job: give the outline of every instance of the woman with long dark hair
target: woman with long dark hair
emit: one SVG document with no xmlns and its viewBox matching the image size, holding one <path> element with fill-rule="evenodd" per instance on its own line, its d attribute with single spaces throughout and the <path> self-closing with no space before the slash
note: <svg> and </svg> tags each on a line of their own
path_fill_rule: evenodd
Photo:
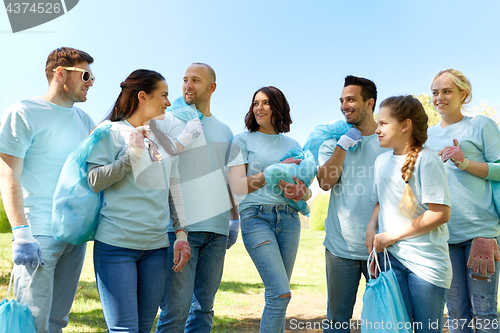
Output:
<svg viewBox="0 0 500 333">
<path fill-rule="evenodd" d="M 290 107 L 283 93 L 273 86 L 262 88 L 255 92 L 250 109 L 246 115 L 245 122 L 248 131 L 236 135 L 234 143 L 239 146 L 243 160 L 238 159 L 230 164 L 229 176 L 233 192 L 238 194 L 239 210 L 243 242 L 265 285 L 265 305 L 260 325 L 260 332 L 271 333 L 284 332 L 287 306 L 291 298 L 290 281 L 299 243 L 301 226 L 298 211 L 286 203 L 285 198 L 298 201 L 307 195 L 304 183 L 295 177 L 296 184 L 287 183 L 280 186 L 284 195 L 274 192 L 272 187 L 265 182 L 264 169 L 272 164 L 280 163 L 280 158 L 293 148 L 300 148 L 299 142 L 282 134 L 289 132 L 292 121 L 290 115 Z"/>
<path fill-rule="evenodd" d="M 169 244 L 167 229 L 171 216 L 178 240 L 173 245 L 176 256 L 174 270 L 181 271 L 191 255 L 188 243 L 182 196 L 178 179 L 178 158 L 173 141 L 149 125 L 150 120 L 163 114 L 170 103 L 168 99 L 168 87 L 162 75 L 153 71 L 140 69 L 133 72 L 121 84 L 121 92 L 108 118 L 99 126 L 110 126 L 109 134 L 96 143 L 87 157 L 89 186 L 95 192 L 103 191 L 103 201 L 100 220 L 94 243 L 94 265 L 98 290 L 105 318 L 109 332 L 150 332 L 164 291 L 167 265 L 167 248 Z"/>
</svg>

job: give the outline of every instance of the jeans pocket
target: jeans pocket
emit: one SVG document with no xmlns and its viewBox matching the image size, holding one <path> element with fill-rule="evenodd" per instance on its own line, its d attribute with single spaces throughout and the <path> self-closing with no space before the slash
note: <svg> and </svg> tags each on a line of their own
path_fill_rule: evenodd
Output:
<svg viewBox="0 0 500 333">
<path fill-rule="evenodd" d="M 253 206 L 246 209 L 240 213 L 240 223 L 243 223 L 248 220 L 252 218 L 258 217 L 261 213 L 259 207 L 255 207 Z"/>
</svg>

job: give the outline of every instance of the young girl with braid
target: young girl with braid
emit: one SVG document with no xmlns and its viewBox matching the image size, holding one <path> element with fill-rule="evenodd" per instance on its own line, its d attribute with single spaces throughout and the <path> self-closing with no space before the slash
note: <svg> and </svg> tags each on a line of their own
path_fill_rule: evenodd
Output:
<svg viewBox="0 0 500 333">
<path fill-rule="evenodd" d="M 428 118 L 423 107 L 417 99 L 411 96 L 388 97 L 380 106 L 377 131 L 381 147 L 394 149 L 379 156 L 375 163 L 373 198 L 377 203 L 372 214 L 366 233 L 366 245 L 369 251 L 374 247 L 379 253 L 387 248 L 390 262 L 398 280 L 409 316 L 413 320 L 415 332 L 442 332 L 442 323 L 445 300 L 451 283 L 452 275 L 447 242 L 449 235 L 446 223 L 450 215 L 450 197 L 445 170 L 438 155 L 422 147 L 427 138 L 427 124 Z"/>
</svg>

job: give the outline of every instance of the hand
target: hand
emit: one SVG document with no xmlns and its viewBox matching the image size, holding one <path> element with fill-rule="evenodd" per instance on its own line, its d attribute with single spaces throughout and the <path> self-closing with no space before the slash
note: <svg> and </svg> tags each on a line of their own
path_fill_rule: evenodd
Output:
<svg viewBox="0 0 500 333">
<path fill-rule="evenodd" d="M 17 265 L 23 265 L 29 267 L 36 268 L 39 264 L 43 266 L 44 264 L 40 248 L 39 243 L 33 238 L 30 226 L 18 228 L 13 230 L 14 240 L 12 246 L 13 262 Z"/>
<path fill-rule="evenodd" d="M 237 239 L 240 225 L 240 220 L 238 219 L 234 219 L 229 222 L 229 234 L 226 249 L 228 249 L 233 245 L 234 245 Z"/>
<path fill-rule="evenodd" d="M 374 240 L 374 246 L 377 252 L 383 252 L 384 249 L 393 244 L 396 243 L 397 239 L 391 231 L 387 231 L 387 232 L 380 233 L 375 235 Z"/>
<path fill-rule="evenodd" d="M 350 148 L 356 146 L 360 141 L 361 143 L 362 139 L 360 131 L 355 128 L 352 128 L 349 130 L 343 135 L 340 138 L 337 142 L 337 146 L 340 146 L 343 150 L 347 151 Z"/>
<path fill-rule="evenodd" d="M 454 146 L 448 146 L 442 149 L 438 154 L 441 158 L 444 163 L 450 160 L 453 162 L 458 169 L 463 170 L 469 165 L 469 161 L 461 150 L 458 140 L 453 139 Z"/>
<path fill-rule="evenodd" d="M 143 153 L 146 148 L 144 143 L 145 137 L 149 136 L 149 130 L 150 132 L 149 126 L 145 125 L 147 126 L 140 126 L 132 130 L 131 135 L 130 133 L 128 144 L 131 148 L 132 152 L 139 158 Z"/>
<path fill-rule="evenodd" d="M 380 271 L 378 266 L 377 265 L 377 258 L 378 254 L 375 252 L 372 254 L 371 250 L 370 253 L 370 259 L 372 259 L 372 260 L 369 267 L 369 277 L 373 276 L 376 279 L 379 275 Z M 372 257 L 373 255 L 373 259 Z"/>
<path fill-rule="evenodd" d="M 185 127 L 179 136 L 176 137 L 176 139 L 184 148 L 188 145 L 198 137 L 200 136 L 203 131 L 203 125 L 201 121 L 197 118 L 191 120 L 186 123 Z"/>
<path fill-rule="evenodd" d="M 306 193 L 307 189 L 303 181 L 293 176 L 293 180 L 297 183 L 295 184 L 289 183 L 282 180 L 279 181 L 278 185 L 283 192 L 285 198 L 295 200 L 293 201 L 298 201 L 302 199 Z"/>
<path fill-rule="evenodd" d="M 490 273 L 495 273 L 495 265 L 494 261 L 500 261 L 500 254 L 498 246 L 496 239 L 488 238 L 478 237 L 473 239 L 471 246 L 470 254 L 468 259 L 467 266 L 472 269 L 473 273 L 478 273 L 479 269 L 481 275 L 485 275 L 489 272 Z"/>
<path fill-rule="evenodd" d="M 281 164 L 293 164 L 300 165 L 300 164 L 302 161 L 302 159 L 293 157 L 290 157 L 286 159 L 281 162 Z"/>
<path fill-rule="evenodd" d="M 184 231 L 180 231 L 176 233 L 177 239 L 174 243 L 174 260 L 173 258 L 174 263 L 173 270 L 176 272 L 181 272 L 189 260 L 191 256 L 191 250 L 189 244 L 187 240 L 187 235 Z"/>
<path fill-rule="evenodd" d="M 369 226 L 368 227 L 366 231 L 365 241 L 365 245 L 367 248 L 369 254 L 372 252 L 374 244 L 374 239 L 377 231 Z"/>
</svg>

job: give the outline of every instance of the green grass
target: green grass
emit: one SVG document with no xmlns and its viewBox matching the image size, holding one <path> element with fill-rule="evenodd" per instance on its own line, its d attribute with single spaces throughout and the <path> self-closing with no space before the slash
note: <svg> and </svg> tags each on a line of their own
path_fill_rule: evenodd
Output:
<svg viewBox="0 0 500 333">
<path fill-rule="evenodd" d="M 0 233 L 9 233 L 11 230 L 11 228 L 7 218 L 6 214 L 4 210 L 3 202 L 1 196 L 0 197 Z"/>
<path fill-rule="evenodd" d="M 246 314 L 250 312 L 260 314 L 264 305 L 264 287 L 256 269 L 242 244 L 240 237 L 235 245 L 227 251 L 222 282 L 216 297 L 214 309 L 215 314 L 212 332 L 228 333 L 255 332 L 259 324 L 258 316 Z M 303 229 L 301 233 L 301 240 L 291 283 L 291 287 L 293 295 L 309 295 L 311 298 L 326 294 L 326 286 L 324 265 L 324 248 L 322 244 L 324 236 L 324 231 L 312 231 Z M 63 332 L 106 332 L 106 327 L 96 287 L 92 261 L 92 249 L 93 243 L 89 242 L 84 266 L 81 276 L 78 289 L 69 319 L 69 325 Z M 12 268 L 11 253 L 11 234 L 0 234 L 0 299 L 5 298 Z M 363 278 L 358 293 L 358 300 L 362 297 L 365 287 Z"/>
<path fill-rule="evenodd" d="M 243 310 L 251 309 L 258 314 L 262 311 L 264 303 L 264 287 L 259 275 L 245 249 L 240 237 L 235 245 L 227 251 L 222 282 L 216 297 L 214 309 L 215 314 L 212 332 L 254 332 L 259 323 L 259 319 L 242 317 Z M 301 241 L 291 283 L 292 294 L 304 294 L 317 295 L 326 293 L 326 287 L 324 267 L 324 248 L 322 244 L 324 235 L 323 231 L 311 231 L 302 229 Z M 93 243 L 89 242 L 84 266 L 75 299 L 69 319 L 69 325 L 63 332 L 106 332 L 106 327 L 96 287 L 92 261 L 92 253 Z M 6 294 L 12 266 L 11 257 L 11 234 L 0 234 L 0 299 L 3 299 Z"/>
</svg>

